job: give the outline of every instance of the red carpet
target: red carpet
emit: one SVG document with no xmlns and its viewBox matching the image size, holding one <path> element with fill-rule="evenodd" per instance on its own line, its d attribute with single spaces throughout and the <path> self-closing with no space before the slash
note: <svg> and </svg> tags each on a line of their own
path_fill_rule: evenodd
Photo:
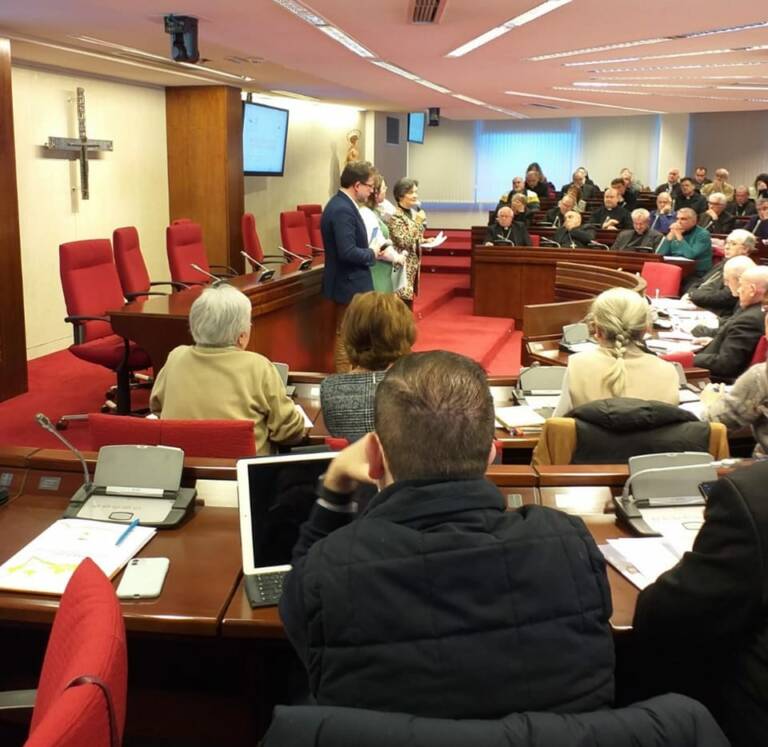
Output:
<svg viewBox="0 0 768 747">
<path fill-rule="evenodd" d="M 481 363 L 491 375 L 513 375 L 519 371 L 521 332 L 513 331 L 514 323 L 506 319 L 473 316 L 468 277 L 463 274 L 422 274 L 420 294 L 415 303 L 418 333 L 416 350 L 444 349 L 465 354 Z M 102 368 L 83 362 L 65 350 L 29 362 L 29 392 L 0 404 L 0 444 L 46 448 L 63 448 L 55 437 L 39 427 L 34 419 L 35 413 L 44 412 L 54 423 L 61 415 L 96 412 L 104 400 L 104 393 L 115 381 L 113 374 Z M 79 448 L 90 450 L 90 439 L 86 423 L 74 422 L 63 434 Z M 133 393 L 133 407 L 147 406 L 148 390 L 140 390 Z"/>
</svg>

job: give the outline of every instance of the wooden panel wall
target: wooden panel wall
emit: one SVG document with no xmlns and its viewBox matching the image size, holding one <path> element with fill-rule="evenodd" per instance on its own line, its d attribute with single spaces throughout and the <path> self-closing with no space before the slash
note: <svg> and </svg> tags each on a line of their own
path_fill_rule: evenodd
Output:
<svg viewBox="0 0 768 747">
<path fill-rule="evenodd" d="M 242 105 L 239 89 L 222 86 L 166 88 L 166 114 L 170 219 L 189 218 L 201 224 L 210 264 L 226 264 L 244 272 L 244 261 L 240 255 L 242 244 L 240 223 L 244 207 L 244 185 L 242 151 Z"/>
<path fill-rule="evenodd" d="M 0 37 L 0 165 L 0 249 L 0 402 L 27 391 L 27 367 L 20 242 L 13 121 L 10 41 Z"/>
</svg>

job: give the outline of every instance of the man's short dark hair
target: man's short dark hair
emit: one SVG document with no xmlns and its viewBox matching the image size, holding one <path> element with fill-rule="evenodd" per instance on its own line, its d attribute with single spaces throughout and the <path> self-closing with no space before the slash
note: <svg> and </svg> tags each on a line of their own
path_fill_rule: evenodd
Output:
<svg viewBox="0 0 768 747">
<path fill-rule="evenodd" d="M 618 177 L 613 179 L 612 179 L 610 183 L 611 187 L 614 187 L 625 186 L 625 182 L 622 178 Z"/>
<path fill-rule="evenodd" d="M 340 186 L 343 188 L 348 188 L 352 186 L 357 182 L 366 183 L 375 171 L 372 163 L 365 161 L 354 161 L 347 164 L 343 170 L 340 179 Z"/>
<path fill-rule="evenodd" d="M 407 355 L 395 362 L 379 385 L 375 397 L 375 430 L 381 442 L 391 474 L 395 480 L 432 479 L 466 479 L 482 477 L 485 473 L 495 428 L 494 405 L 485 373 L 479 365 L 467 357 L 444 351 L 432 351 Z"/>
<path fill-rule="evenodd" d="M 681 184 L 685 182 L 687 182 L 693 185 L 694 183 L 693 179 L 690 177 L 687 176 L 683 178 L 680 181 Z"/>
</svg>

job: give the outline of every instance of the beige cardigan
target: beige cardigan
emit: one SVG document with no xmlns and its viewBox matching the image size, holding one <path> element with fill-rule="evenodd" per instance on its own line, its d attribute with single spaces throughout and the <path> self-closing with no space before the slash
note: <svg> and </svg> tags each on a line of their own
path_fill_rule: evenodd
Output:
<svg viewBox="0 0 768 747">
<path fill-rule="evenodd" d="M 180 346 L 171 351 L 165 365 L 157 376 L 150 398 L 150 410 L 165 419 L 248 419 L 253 421 L 256 453 L 263 456 L 272 453 L 271 443 L 294 443 L 302 439 L 305 429 L 303 416 L 288 396 L 277 371 L 268 359 L 256 353 L 234 347 L 214 348 L 195 346 Z"/>
</svg>

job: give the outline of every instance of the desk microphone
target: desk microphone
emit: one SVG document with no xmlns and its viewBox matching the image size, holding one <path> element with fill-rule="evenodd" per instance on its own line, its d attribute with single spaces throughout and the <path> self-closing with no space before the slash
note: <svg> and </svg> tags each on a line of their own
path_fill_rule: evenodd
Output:
<svg viewBox="0 0 768 747">
<path fill-rule="evenodd" d="M 645 245 L 638 245 L 634 247 L 629 247 L 634 251 L 648 253 L 654 253 L 655 249 L 651 246 Z"/>
<path fill-rule="evenodd" d="M 300 260 L 299 271 L 305 271 L 311 268 L 312 264 L 312 259 L 308 257 L 294 253 L 288 250 L 281 246 L 277 246 L 283 254 L 298 260 Z"/>
<path fill-rule="evenodd" d="M 198 272 L 205 275 L 209 277 L 216 283 L 222 283 L 227 281 L 220 278 L 205 270 L 198 265 L 191 262 L 190 266 Z"/>
<path fill-rule="evenodd" d="M 562 248 L 561 244 L 558 242 L 554 240 L 547 237 L 541 236 L 540 239 L 541 242 L 545 242 L 547 245 L 554 246 L 558 248 Z"/>
<path fill-rule="evenodd" d="M 593 240 L 589 242 L 589 246 L 592 247 L 598 247 L 605 250 L 610 250 L 609 246 L 603 243 L 596 241 L 597 240 Z"/>
<path fill-rule="evenodd" d="M 86 495 L 90 493 L 93 487 L 86 462 L 81 452 L 61 434 L 57 431 L 47 416 L 42 413 L 38 413 L 35 417 L 36 422 L 44 429 L 48 431 L 63 443 L 79 460 L 83 469 L 84 479 L 83 489 Z"/>
<path fill-rule="evenodd" d="M 308 243 L 305 243 L 305 247 L 309 248 L 312 252 L 314 254 L 324 254 L 324 249 L 320 248 Z"/>
<path fill-rule="evenodd" d="M 261 274 L 259 277 L 259 282 L 264 282 L 270 280 L 274 275 L 274 270 L 268 268 L 259 262 L 244 251 L 240 251 L 241 255 L 251 262 L 252 266 L 261 270 Z"/>
</svg>

